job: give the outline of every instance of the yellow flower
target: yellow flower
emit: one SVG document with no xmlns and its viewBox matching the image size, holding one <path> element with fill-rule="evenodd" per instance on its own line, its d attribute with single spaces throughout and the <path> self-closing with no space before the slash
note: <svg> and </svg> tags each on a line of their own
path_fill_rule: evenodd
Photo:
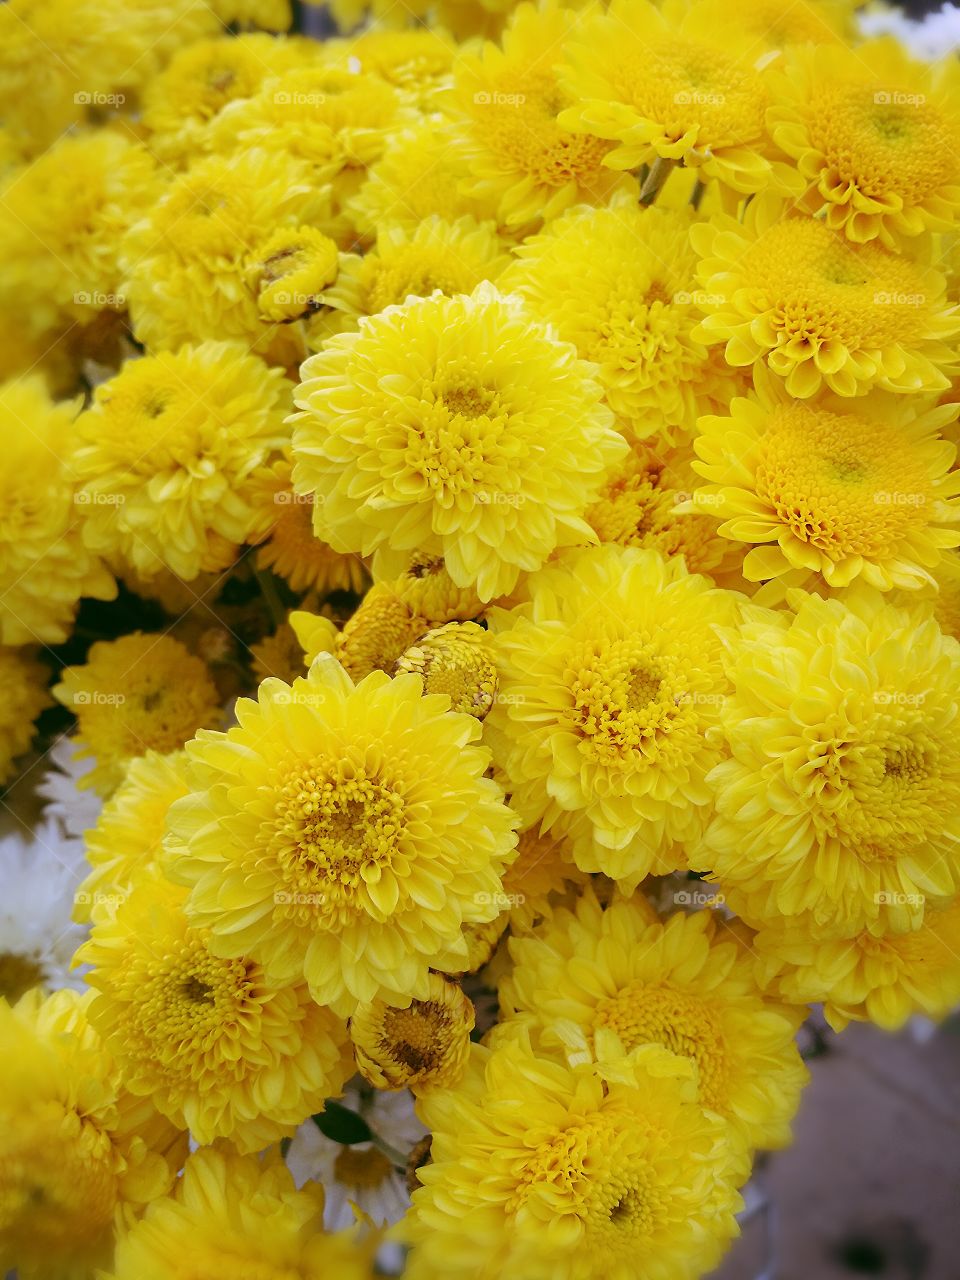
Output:
<svg viewBox="0 0 960 1280">
<path fill-rule="evenodd" d="M 524 828 L 540 822 L 542 831 L 571 838 L 575 860 L 584 871 L 603 871 L 632 890 L 645 875 L 679 866 L 672 844 L 697 841 L 712 813 L 713 795 L 705 776 L 722 757 L 717 728 L 728 687 L 718 627 L 737 623 L 740 596 L 715 589 L 707 579 L 688 573 L 679 559 L 666 561 L 656 552 L 607 546 L 570 555 L 528 581 L 530 601 L 509 611 L 494 609 L 490 619 L 501 692 L 486 722 L 490 741 Z"/>
<path fill-rule="evenodd" d="M 957 359 L 951 346 L 943 343 L 960 329 L 960 320 L 944 298 L 944 279 L 937 271 L 889 252 L 876 243 L 856 244 L 837 235 L 820 220 L 789 214 L 775 197 L 759 197 L 749 204 L 742 223 L 721 214 L 692 228 L 691 239 L 702 260 L 698 269 L 702 288 L 696 299 L 707 315 L 693 334 L 706 343 L 724 342 L 727 362 L 738 367 L 762 362 L 784 379 L 790 397 L 805 399 L 815 394 L 823 384 L 843 397 L 861 395 L 873 386 L 904 393 L 946 389 Z"/>
<path fill-rule="evenodd" d="M 346 211 L 359 232 L 366 237 L 375 236 L 381 227 L 398 224 L 412 235 L 423 220 L 435 216 L 451 221 L 468 214 L 480 219 L 495 217 L 496 210 L 489 199 L 484 201 L 466 193 L 463 188 L 470 171 L 462 146 L 461 132 L 453 122 L 438 117 L 428 117 L 412 126 L 391 132 L 380 159 L 370 165 L 363 183 L 357 192 L 347 200 Z"/>
<path fill-rule="evenodd" d="M 476 592 L 468 587 L 461 587 L 453 582 L 441 557 L 416 551 L 407 560 L 398 576 L 390 580 L 389 586 L 412 610 L 428 620 L 432 628 L 454 620 L 465 621 L 477 618 L 484 607 Z"/>
<path fill-rule="evenodd" d="M 605 1029 L 615 1032 L 627 1050 L 657 1043 L 696 1064 L 699 1100 L 704 1107 L 726 1118 L 750 1147 L 782 1147 L 790 1142 L 790 1127 L 807 1074 L 794 1039 L 803 1013 L 763 997 L 753 975 L 754 958 L 739 949 L 710 911 L 673 915 L 666 923 L 652 922 L 642 905 L 632 900 L 617 899 L 604 912 L 590 892 L 580 898 L 574 910 L 557 909 L 547 927 L 532 938 L 512 940 L 510 947 L 515 967 L 500 987 L 501 1011 L 533 1019 L 539 1042 L 552 1053 L 564 1050 L 563 1027 L 571 1022 L 586 1034 L 589 1045 Z"/>
<path fill-rule="evenodd" d="M 284 579 L 294 592 L 314 590 L 324 597 L 334 591 L 361 592 L 367 579 L 363 562 L 358 556 L 336 553 L 313 533 L 313 495 L 297 495 L 292 488 L 292 465 L 286 453 L 284 457 L 256 474 L 257 485 L 252 495 L 252 501 L 257 511 L 257 532 L 249 538 L 261 544 L 257 553 L 257 563 L 260 568 L 269 569 Z"/>
<path fill-rule="evenodd" d="M 560 123 L 569 129 L 619 144 L 606 155 L 604 163 L 620 171 L 667 161 L 680 161 L 740 192 L 755 192 L 769 183 L 773 167 L 766 157 L 765 114 L 768 103 L 766 88 L 754 63 L 761 50 L 754 36 L 726 18 L 719 25 L 712 7 L 667 0 L 659 10 L 647 0 L 613 0 L 608 10 L 585 21 L 568 42 L 563 82 L 574 103 L 560 114 Z"/>
<path fill-rule="evenodd" d="M 594 530 L 600 542 L 659 551 L 666 558 L 682 555 L 688 571 L 720 578 L 739 569 L 741 559 L 735 548 L 721 537 L 709 515 L 678 510 L 679 505 L 688 501 L 697 479 L 684 453 L 670 452 L 660 455 L 642 444 L 636 444 L 623 462 L 612 470 L 596 504 L 587 510 L 585 518 Z"/>
<path fill-rule="evenodd" d="M 800 0 L 785 7 L 779 0 L 699 0 L 697 7 L 698 20 L 704 27 L 713 26 L 721 42 L 731 27 L 753 40 L 753 54 L 790 49 L 796 46 L 836 45 L 856 37 L 855 25 L 852 20 L 854 5 L 848 0 Z"/>
<path fill-rule="evenodd" d="M 277 677 L 288 683 L 304 673 L 305 653 L 292 626 L 287 622 L 278 627 L 276 631 L 250 647 L 253 671 L 258 683 L 270 677 Z"/>
<path fill-rule="evenodd" d="M 53 704 L 48 689 L 50 671 L 38 660 L 34 649 L 10 648 L 0 646 L 0 685 L 5 693 L 0 706 L 0 788 L 15 775 L 15 760 L 29 749 L 34 736 L 36 719 L 43 710 Z"/>
<path fill-rule="evenodd" d="M 111 1256 L 115 1213 L 137 1208 L 166 1193 L 185 1152 L 185 1139 L 144 1100 L 134 1098 L 123 1085 L 120 1072 L 86 1018 L 92 992 L 83 997 L 64 989 L 43 1000 L 38 990 L 28 993 L 13 1008 L 0 999 L 0 1040 L 5 1048 L 0 1060 L 0 1268 L 16 1271 L 23 1280 L 91 1280 L 95 1266 L 106 1264 Z"/>
<path fill-rule="evenodd" d="M 312 1280 L 371 1280 L 373 1263 L 371 1246 L 357 1238 L 359 1227 L 329 1234 L 323 1231 L 323 1191 L 312 1181 L 297 1191 L 292 1176 L 278 1159 L 238 1155 L 226 1149 L 203 1148 L 189 1157 L 182 1177 L 171 1196 L 158 1201 L 119 1240 L 111 1272 L 104 1272 L 101 1280 L 194 1280 L 198 1277 L 241 1275 L 247 1280 Z"/>
<path fill-rule="evenodd" d="M 381 228 L 374 248 L 362 257 L 345 255 L 340 277 L 325 299 L 330 307 L 310 325 L 309 339 L 313 349 L 321 349 L 322 341 L 337 332 L 356 327 L 356 317 L 378 313 L 389 306 L 403 304 L 409 296 L 429 297 L 437 290 L 449 296 L 469 292 L 485 280 L 495 281 L 510 260 L 492 222 L 480 223 L 466 215 L 451 222 L 432 214 L 411 231 L 398 224 Z"/>
<path fill-rule="evenodd" d="M 374 673 L 355 686 L 335 660 L 322 656 L 292 687 L 273 679 L 261 684 L 257 702 L 240 699 L 235 710 L 240 724 L 224 733 L 203 733 L 187 748 L 192 765 L 193 793 L 171 807 L 169 848 L 175 877 L 193 887 L 186 911 L 193 926 L 210 928 L 210 950 L 231 959 L 246 954 L 262 964 L 271 981 L 291 981 L 304 974 L 314 999 L 348 1015 L 360 1003 L 382 998 L 400 1005 L 427 997 L 432 959 L 440 949 L 466 951 L 459 934 L 462 923 L 492 919 L 502 869 L 514 844 L 514 819 L 497 784 L 483 776 L 490 756 L 474 744 L 481 730 L 474 718 L 445 711 L 446 698 L 422 695 L 418 677 Z"/>
<path fill-rule="evenodd" d="M 406 1273 L 414 1280 L 437 1276 L 483 1280 L 514 1274 L 528 1280 L 579 1280 L 586 1275 L 603 1275 L 612 1280 L 692 1280 L 714 1266 L 737 1228 L 733 1217 L 742 1203 L 735 1189 L 747 1172 L 741 1150 L 724 1137 L 724 1121 L 703 1111 L 692 1098 L 691 1065 L 652 1045 L 628 1057 L 573 1069 L 537 1056 L 521 1037 L 491 1050 L 473 1045 L 467 1075 L 455 1089 L 429 1091 L 419 1102 L 419 1116 L 433 1133 L 430 1162 L 417 1171 L 423 1185 L 413 1193 L 413 1210 L 403 1230 L 414 1246 Z"/>
<path fill-rule="evenodd" d="M 150 150 L 168 164 L 185 164 L 198 153 L 209 150 L 211 123 L 229 102 L 253 96 L 266 77 L 274 74 L 280 65 L 305 56 L 298 42 L 278 40 L 264 34 L 245 34 L 200 40 L 179 50 L 159 74 L 148 81 L 143 94 L 142 121 L 147 131 Z"/>
<path fill-rule="evenodd" d="M 114 901 L 127 892 L 136 879 L 153 868 L 161 856 L 167 811 L 172 802 L 187 793 L 184 752 L 176 751 L 165 755 L 149 750 L 128 762 L 123 779 L 103 807 L 95 826 L 84 835 L 86 857 L 91 869 L 75 896 L 74 919 L 83 922 L 89 921 L 100 905 Z"/>
<path fill-rule="evenodd" d="M 942 634 L 925 603 L 898 609 L 867 588 L 852 587 L 837 601 L 791 592 L 792 614 L 751 608 L 730 671 L 735 690 L 722 711 L 722 723 L 730 754 L 709 776 L 718 807 L 694 866 L 713 868 L 733 909 L 755 927 L 782 917 L 803 921 L 810 935 L 845 938 L 880 922 L 899 931 L 918 927 L 926 902 L 943 902 L 960 890 L 960 744 L 956 687 L 960 669 L 960 643 Z"/>
<path fill-rule="evenodd" d="M 690 213 L 640 208 L 628 198 L 601 209 L 576 208 L 551 224 L 542 234 L 527 239 L 517 250 L 517 262 L 500 281 L 504 291 L 521 293 L 535 313 L 556 326 L 561 338 L 574 344 L 580 356 L 597 364 L 608 405 L 637 438 L 671 439 L 692 429 L 698 411 L 720 395 L 731 374 L 712 362 L 709 349 L 690 335 L 701 318 L 696 307 L 696 258 L 689 244 Z"/>
<path fill-rule="evenodd" d="M 836 1031 L 843 1030 L 850 1020 L 870 1021 L 888 1031 L 898 1031 L 914 1013 L 940 1020 L 954 1012 L 960 999 L 960 901 L 942 908 L 928 907 L 920 927 L 908 933 L 869 928 L 848 939 L 812 939 L 804 924 L 779 921 L 768 924 L 756 935 L 755 946 L 762 963 L 766 964 L 782 997 L 799 1004 L 822 1002 L 827 1020 Z"/>
<path fill-rule="evenodd" d="M 825 215 L 824 225 L 858 243 L 878 239 L 892 249 L 927 230 L 947 230 L 956 225 L 960 204 L 960 101 L 954 68 L 945 62 L 932 68 L 912 61 L 893 38 L 858 43 L 856 49 L 800 47 L 792 52 L 770 90 L 775 101 L 768 114 L 768 125 L 778 146 L 795 161 L 805 205 L 814 213 Z"/>
<path fill-rule="evenodd" d="M 358 333 L 338 335 L 302 366 L 294 429 L 295 484 L 299 492 L 316 492 L 315 528 L 337 550 L 369 554 L 381 548 L 384 572 L 398 571 L 412 549 L 441 556 L 457 586 L 473 586 L 484 601 L 513 589 L 521 571 L 537 569 L 556 547 L 592 537 L 581 515 L 596 495 L 604 471 L 626 451 L 589 365 L 511 299 L 484 283 L 470 296 L 416 300 L 365 320 Z"/>
<path fill-rule="evenodd" d="M 166 567 L 186 581 L 230 564 L 255 523 L 252 502 L 256 470 L 288 439 L 283 420 L 287 385 L 280 370 L 271 369 L 237 343 L 205 343 L 126 362 L 117 375 L 97 388 L 91 408 L 78 419 L 72 461 L 81 483 L 77 501 L 87 503 L 84 537 L 88 546 L 102 554 L 122 556 L 137 572 L 149 576 Z"/>
<path fill-rule="evenodd" d="M 858 578 L 879 589 L 915 588 L 934 581 L 931 575 L 947 549 L 960 545 L 960 533 L 949 526 L 960 524 L 960 476 L 951 470 L 957 451 L 938 431 L 956 417 L 958 404 L 923 410 L 923 406 L 879 392 L 853 401 L 826 396 L 814 401 L 795 401 L 777 384 L 758 377 L 754 396 L 733 400 L 728 417 L 701 417 L 695 448 L 700 460 L 692 467 L 710 482 L 694 490 L 691 509 L 722 521 L 719 531 L 725 538 L 754 547 L 744 555 L 743 575 L 752 582 L 793 574 L 802 578 L 817 574 L 831 587 L 843 587 Z"/>
<path fill-rule="evenodd" d="M 84 665 L 64 667 L 60 683 L 53 688 L 53 695 L 77 716 L 78 758 L 93 757 L 95 764 L 79 785 L 96 788 L 102 794 L 110 794 L 123 779 L 129 761 L 151 750 L 164 754 L 177 750 L 201 727 L 215 722 L 221 714 L 216 689 L 204 663 L 171 636 L 136 633 L 111 641 L 99 641 L 90 648 Z"/>
<path fill-rule="evenodd" d="M 512 936 L 519 936 L 532 931 L 537 924 L 551 916 L 555 903 L 566 900 L 571 892 L 581 892 L 590 881 L 588 876 L 577 867 L 566 842 L 546 835 L 540 835 L 534 827 L 519 834 L 516 857 L 504 874 L 501 900 Z"/>
<path fill-rule="evenodd" d="M 0 384 L 0 431 L 4 444 L 0 475 L 0 643 L 21 645 L 36 640 L 56 644 L 67 640 L 81 595 L 110 600 L 117 594 L 114 580 L 98 559 L 85 549 L 81 538 L 82 518 L 88 509 L 75 503 L 74 481 L 67 464 L 79 402 L 53 403 L 40 375 Z"/>
<path fill-rule="evenodd" d="M 275 232 L 252 251 L 249 277 L 264 321 L 277 321 L 283 323 L 311 314 L 326 304 L 326 291 L 336 280 L 339 269 L 339 252 L 334 241 L 310 226 Z"/>
<path fill-rule="evenodd" d="M 360 1005 L 350 1020 L 350 1035 L 356 1054 L 358 1070 L 369 1083 L 380 1089 L 396 1090 L 409 1087 L 417 1094 L 428 1088 L 454 1088 L 465 1070 L 474 1022 L 474 1008 L 457 983 L 431 972 L 427 997 L 400 1009 L 381 1001 Z"/>
<path fill-rule="evenodd" d="M 327 53 L 334 58 L 339 54 L 354 66 L 358 63 L 361 71 L 376 74 L 399 91 L 405 101 L 425 111 L 442 107 L 443 95 L 450 85 L 457 45 L 443 28 L 421 26 L 406 31 L 392 31 L 381 28 L 368 29 L 343 42 L 327 42 Z"/>
<path fill-rule="evenodd" d="M 0 233 L 5 248 L 0 271 L 0 294 L 29 331 L 40 334 L 67 320 L 88 325 L 105 309 L 120 313 L 125 310 L 119 244 L 130 226 L 145 214 L 158 195 L 160 182 L 153 162 L 145 149 L 118 133 L 102 130 L 63 136 L 40 157 L 10 174 L 0 191 Z"/>
<path fill-rule="evenodd" d="M 615 173 L 603 164 L 611 145 L 594 137 L 579 136 L 557 122 L 557 115 L 577 99 L 560 84 L 557 75 L 563 43 L 577 23 L 574 11 L 552 4 L 542 8 L 523 3 L 514 10 L 500 46 L 487 42 L 479 54 L 463 53 L 456 66 L 456 104 L 464 119 L 462 143 L 470 174 L 464 188 L 477 198 L 496 202 L 497 218 L 512 228 L 550 219 L 581 200 L 603 203 L 614 190 L 636 191 L 635 179 Z"/>
<path fill-rule="evenodd" d="M 384 671 L 392 675 L 396 664 L 407 648 L 430 629 L 430 624 L 411 609 L 390 585 L 381 583 L 372 586 L 340 633 L 329 619 L 311 615 L 304 611 L 295 611 L 291 616 L 291 623 L 310 663 L 321 653 L 333 653 L 347 673 L 357 682 L 374 671 Z"/>
<path fill-rule="evenodd" d="M 227 1137 L 241 1152 L 256 1151 L 293 1132 L 302 1121 L 323 1109 L 324 1099 L 337 1095 L 354 1068 L 346 1024 L 311 999 L 304 983 L 272 983 L 259 965 L 246 957 L 222 959 L 210 952 L 208 931 L 189 926 L 182 909 L 187 890 L 167 884 L 156 871 L 139 875 L 131 892 L 98 913 L 90 939 L 79 950 L 78 959 L 93 966 L 85 979 L 97 993 L 88 1016 L 121 1069 L 126 1087 L 137 1096 L 146 1097 L 179 1128 L 187 1128 L 200 1145 Z"/>
<path fill-rule="evenodd" d="M 425 693 L 447 694 L 453 710 L 475 716 L 479 720 L 483 720 L 493 705 L 497 695 L 498 683 L 497 671 L 490 650 L 487 631 L 474 622 L 452 622 L 428 632 L 398 658 L 395 667 L 397 673 L 410 672 L 421 675 Z"/>
<path fill-rule="evenodd" d="M 250 254 L 277 230 L 316 224 L 328 215 L 329 191 L 316 183 L 308 165 L 283 151 L 252 148 L 230 156 L 215 155 L 197 160 L 187 172 L 174 178 L 144 218 L 132 228 L 122 245 L 127 277 L 124 286 L 135 336 L 154 352 L 208 339 L 239 339 L 281 363 L 295 362 L 303 355 L 296 336 L 285 326 L 262 322 L 257 297 L 247 281 Z"/>
</svg>

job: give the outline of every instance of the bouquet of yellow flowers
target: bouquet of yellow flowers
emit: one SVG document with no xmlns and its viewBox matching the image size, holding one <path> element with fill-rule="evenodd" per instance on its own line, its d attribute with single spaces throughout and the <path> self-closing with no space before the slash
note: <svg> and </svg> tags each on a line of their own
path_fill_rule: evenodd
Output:
<svg viewBox="0 0 960 1280">
<path fill-rule="evenodd" d="M 960 1002 L 960 239 L 960 64 L 917 60 L 894 35 L 864 36 L 848 0 L 539 0 L 333 0 L 328 9 L 280 0 L 6 0 L 0 10 L 0 778 L 7 833 L 0 841 L 0 1266 L 24 1280 L 356 1280 L 383 1273 L 433 1280 L 694 1280 L 716 1266 L 735 1236 L 755 1158 L 787 1144 L 807 1073 L 797 1037 L 814 1004 L 836 1031 L 856 1019 L 895 1031 L 917 1012 L 939 1021 Z"/>
</svg>

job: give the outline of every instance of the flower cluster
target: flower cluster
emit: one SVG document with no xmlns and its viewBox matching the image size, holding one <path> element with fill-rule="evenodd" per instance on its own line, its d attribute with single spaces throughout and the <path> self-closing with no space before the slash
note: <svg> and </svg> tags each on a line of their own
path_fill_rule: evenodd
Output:
<svg viewBox="0 0 960 1280">
<path fill-rule="evenodd" d="M 317 1279 L 403 1273 L 415 1280 L 694 1280 L 716 1267 L 736 1233 L 756 1155 L 788 1145 L 807 1075 L 797 1036 L 815 1004 L 837 1032 L 854 1019 L 895 1031 L 916 1013 L 942 1020 L 960 998 L 960 66 L 918 61 L 895 36 L 863 36 L 849 0 L 608 0 L 334 0 L 327 8 L 278 0 L 12 0 L 0 5 L 0 603 L 0 1271 L 27 1280 Z"/>
</svg>

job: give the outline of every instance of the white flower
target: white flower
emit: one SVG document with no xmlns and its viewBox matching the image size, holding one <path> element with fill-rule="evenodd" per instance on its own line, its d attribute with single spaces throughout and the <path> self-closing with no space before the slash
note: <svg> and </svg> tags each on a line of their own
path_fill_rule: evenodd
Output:
<svg viewBox="0 0 960 1280">
<path fill-rule="evenodd" d="M 927 61 L 933 61 L 953 53 L 960 45 L 960 9 L 949 2 L 939 10 L 926 15 L 920 20 L 909 18 L 899 10 L 878 6 L 872 7 L 859 15 L 860 28 L 865 35 L 873 37 L 889 33 L 901 42 L 913 57 Z"/>
<path fill-rule="evenodd" d="M 97 823 L 104 800 L 92 789 L 80 790 L 77 783 L 96 763 L 91 757 L 78 760 L 76 756 L 77 747 L 73 739 L 61 737 L 48 752 L 48 759 L 54 767 L 48 770 L 37 786 L 37 794 L 47 802 L 44 808 L 44 818 L 56 818 L 66 836 L 80 837 Z"/>
<path fill-rule="evenodd" d="M 391 1225 L 402 1218 L 411 1204 L 404 1171 L 392 1163 L 376 1145 L 366 1142 L 344 1146 L 326 1137 L 310 1119 L 295 1134 L 285 1159 L 299 1187 L 310 1178 L 322 1184 L 325 1192 L 324 1227 L 333 1231 L 352 1225 L 355 1219 L 352 1203 L 379 1225 Z M 363 1116 L 371 1131 L 404 1160 L 427 1132 L 415 1115 L 413 1099 L 409 1091 L 386 1092 L 350 1085 L 338 1104 Z M 385 1274 L 399 1274 L 404 1253 L 396 1244 L 386 1244 L 378 1252 L 378 1265 Z"/>
<path fill-rule="evenodd" d="M 70 970 L 72 956 L 86 936 L 88 930 L 71 919 L 77 888 L 89 871 L 80 839 L 65 837 L 56 818 L 47 817 L 28 835 L 15 832 L 0 837 L 0 884 L 4 885 L 0 908 L 0 995 L 13 1000 L 31 986 L 40 985 L 51 991 L 64 987 L 83 988 L 81 972 Z"/>
</svg>

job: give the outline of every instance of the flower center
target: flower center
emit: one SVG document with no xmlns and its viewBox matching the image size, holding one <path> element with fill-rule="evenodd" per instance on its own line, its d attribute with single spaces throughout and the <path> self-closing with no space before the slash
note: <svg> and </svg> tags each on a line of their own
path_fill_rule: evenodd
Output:
<svg viewBox="0 0 960 1280">
<path fill-rule="evenodd" d="M 434 1072 L 442 1062 L 444 1047 L 449 1038 L 450 1018 L 443 1006 L 433 1001 L 414 1001 L 407 1009 L 391 1008 L 386 1011 L 383 1020 L 383 1032 L 380 1043 L 385 1052 L 409 1070 L 418 1074 Z"/>
<path fill-rule="evenodd" d="M 336 1180 L 348 1188 L 369 1191 L 378 1189 L 387 1181 L 393 1172 L 393 1167 L 388 1157 L 375 1147 L 361 1148 L 354 1146 L 343 1146 L 335 1158 L 333 1169 Z"/>
</svg>

